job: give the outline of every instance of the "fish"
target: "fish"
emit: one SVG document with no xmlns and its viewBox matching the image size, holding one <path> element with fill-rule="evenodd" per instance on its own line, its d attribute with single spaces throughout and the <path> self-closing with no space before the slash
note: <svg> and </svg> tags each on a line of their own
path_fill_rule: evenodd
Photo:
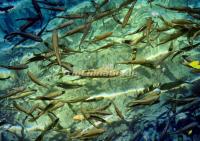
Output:
<svg viewBox="0 0 200 141">
<path fill-rule="evenodd" d="M 24 64 L 17 64 L 19 65 L 12 66 L 0 65 L 0 67 L 12 70 L 23 70 L 28 68 L 28 65 Z"/>
<path fill-rule="evenodd" d="M 58 118 L 53 121 L 55 122 L 53 122 L 48 126 L 44 129 L 47 131 L 48 131 L 52 129 L 52 128 L 56 126 L 56 125 L 59 121 L 59 118 Z"/>
<path fill-rule="evenodd" d="M 53 57 L 55 54 L 55 52 L 51 50 L 49 51 L 47 51 L 42 53 L 34 54 L 36 53 L 32 54 L 35 55 L 31 58 L 27 60 L 25 64 L 26 64 L 37 61 L 49 60 L 49 58 Z"/>
<path fill-rule="evenodd" d="M 111 105 L 113 103 L 109 102 L 108 104 L 102 107 L 98 107 L 94 109 L 87 109 L 85 110 L 87 114 L 92 115 L 100 115 L 101 116 L 112 115 L 112 113 L 106 111 L 106 109 L 108 109 Z"/>
<path fill-rule="evenodd" d="M 188 83 L 187 81 L 181 80 L 177 80 L 175 81 L 169 82 L 161 84 L 160 83 L 160 87 L 158 87 L 162 90 L 169 90 L 173 88 L 177 87 L 183 84 Z"/>
<path fill-rule="evenodd" d="M 158 18 L 162 19 L 161 20 L 165 25 L 166 26 L 172 28 L 176 27 L 175 26 L 175 24 L 169 21 L 166 20 L 166 18 L 165 20 L 163 16 L 159 15 Z M 163 29 L 162 31 L 164 31 Z"/>
<path fill-rule="evenodd" d="M 47 30 L 45 31 L 50 32 L 51 32 L 55 30 L 59 30 L 60 29 L 65 28 L 73 24 L 74 24 L 74 20 L 70 20 L 68 21 L 63 23 L 57 27 L 53 29 Z"/>
<path fill-rule="evenodd" d="M 43 109 L 42 110 L 40 113 L 37 113 L 39 114 L 31 119 L 28 120 L 31 122 L 37 120 L 37 119 L 49 111 L 53 111 L 51 110 L 53 109 L 55 105 L 59 103 L 58 101 L 55 101 L 51 102 Z"/>
<path fill-rule="evenodd" d="M 200 13 L 200 9 L 198 8 L 183 7 L 169 7 L 162 5 L 158 4 L 154 4 L 162 8 L 165 8 L 166 9 L 175 11 L 180 12 L 193 14 L 197 14 Z"/>
<path fill-rule="evenodd" d="M 96 109 L 87 111 L 88 114 L 93 115 L 102 115 L 100 116 L 112 115 L 112 113 L 105 111 L 106 110 L 102 111 L 98 110 L 98 108 Z"/>
<path fill-rule="evenodd" d="M 39 103 L 36 103 L 36 104 L 32 106 L 30 110 L 31 112 L 32 113 L 39 109 L 41 112 L 45 107 Z M 34 118 L 35 117 L 31 118 L 34 119 Z M 39 114 L 38 112 L 37 114 Z M 30 120 L 31 122 L 31 119 Z"/>
<path fill-rule="evenodd" d="M 89 116 L 91 115 L 86 114 L 84 110 L 83 110 L 81 106 L 81 113 L 84 117 L 85 121 L 86 120 L 92 125 L 96 128 L 99 128 L 95 125 L 96 124 L 92 122 L 90 118 L 89 120 Z"/>
<path fill-rule="evenodd" d="M 91 119 L 102 122 L 103 123 L 110 124 L 110 123 L 98 115 L 94 114 L 91 114 L 89 115 L 89 119 L 93 120 Z"/>
<path fill-rule="evenodd" d="M 26 20 L 27 22 L 21 26 L 20 25 L 20 30 L 21 32 L 25 32 L 25 31 L 36 23 L 41 19 L 37 18 L 39 17 L 37 16 L 35 17 L 31 18 L 33 17 L 29 18 L 22 18 L 16 19 L 17 21 L 22 20 Z M 20 43 L 23 42 L 22 40 Z M 39 36 L 39 35 L 38 34 L 38 36 Z M 25 38 L 25 40 L 26 40 L 26 39 Z M 19 44 L 19 43 L 18 42 L 18 44 Z"/>
<path fill-rule="evenodd" d="M 16 89 L 9 91 L 7 94 L 1 95 L 0 94 L 0 98 L 1 100 L 15 95 L 21 92 L 25 91 L 25 87 L 17 87 L 19 88 L 14 88 Z"/>
<path fill-rule="evenodd" d="M 75 50 L 68 47 L 67 48 L 65 44 L 59 44 L 59 46 L 62 50 L 62 52 L 67 54 L 74 53 L 83 53 L 81 51 Z"/>
<path fill-rule="evenodd" d="M 3 37 L 5 38 L 3 39 L 9 39 L 11 37 L 19 35 L 20 36 L 24 38 L 33 40 L 34 41 L 41 42 L 44 40 L 42 38 L 38 36 L 31 33 L 21 32 L 12 32 L 7 35 Z"/>
<path fill-rule="evenodd" d="M 27 73 L 29 77 L 32 81 L 38 85 L 45 87 L 43 88 L 48 88 L 48 86 L 40 81 L 34 74 L 29 71 Z"/>
<path fill-rule="evenodd" d="M 60 101 L 57 103 L 56 103 L 54 107 L 50 109 L 51 112 L 56 110 L 64 106 L 66 104 Z"/>
<path fill-rule="evenodd" d="M 52 47 L 54 50 L 57 60 L 58 63 L 61 67 L 61 57 L 58 44 L 59 40 L 58 42 L 58 31 L 56 30 L 55 29 L 52 33 Z"/>
<path fill-rule="evenodd" d="M 157 32 L 162 32 L 167 31 L 171 29 L 172 28 L 166 25 L 159 27 L 156 28 Z"/>
<path fill-rule="evenodd" d="M 34 56 L 33 57 L 28 59 L 25 64 L 29 64 L 29 63 L 38 61 L 42 61 L 46 59 L 46 57 L 40 54 L 34 54 Z"/>
<path fill-rule="evenodd" d="M 42 96 L 38 96 L 34 98 L 29 98 L 29 100 L 40 100 L 45 101 L 48 100 L 46 101 L 55 100 L 54 98 Z"/>
<path fill-rule="evenodd" d="M 97 111 L 103 111 L 107 109 L 111 106 L 112 102 L 107 102 L 109 103 L 101 107 L 99 107 L 96 109 L 94 110 Z"/>
<path fill-rule="evenodd" d="M 20 30 L 21 32 L 25 32 L 29 27 L 33 26 L 36 22 L 40 20 L 38 17 L 33 18 L 32 20 L 28 20 L 26 23 L 21 26 L 20 25 Z"/>
<path fill-rule="evenodd" d="M 10 99 L 18 99 L 26 97 L 33 94 L 34 93 L 38 91 L 36 90 L 32 89 L 34 90 L 25 90 L 21 92 L 19 93 L 21 94 L 15 95 L 10 97 Z"/>
<path fill-rule="evenodd" d="M 184 25 L 197 24 L 192 21 L 188 19 L 174 19 L 170 21 L 174 24 L 183 25 Z"/>
<path fill-rule="evenodd" d="M 18 104 L 14 101 L 13 104 L 14 107 L 21 112 L 22 112 L 29 116 L 34 117 L 31 112 L 26 109 L 20 105 Z"/>
<path fill-rule="evenodd" d="M 110 42 L 112 43 L 109 43 L 105 45 L 94 50 L 92 52 L 101 50 L 106 49 L 107 49 L 114 46 L 116 43 L 114 42 Z"/>
<path fill-rule="evenodd" d="M 104 33 L 100 35 L 95 36 L 92 40 L 91 43 L 95 43 L 95 42 L 103 40 L 109 37 L 114 33 L 112 32 L 108 32 Z"/>
<path fill-rule="evenodd" d="M 105 110 L 109 108 L 111 106 L 112 102 L 109 102 L 109 103 L 101 107 L 97 107 L 96 109 L 92 109 L 86 110 L 88 114 L 102 115 L 104 116 L 105 115 L 111 115 L 111 113 L 106 111 Z"/>
<path fill-rule="evenodd" d="M 76 136 L 75 137 L 71 137 L 73 138 L 84 139 L 93 138 L 105 132 L 106 130 L 102 128 L 91 128 L 93 129 L 89 129 L 83 132 L 82 132 Z"/>
<path fill-rule="evenodd" d="M 142 99 L 129 102 L 127 106 L 130 107 L 136 106 L 139 105 L 151 105 L 159 101 L 159 99 L 160 95 L 156 93 L 145 97 Z"/>
<path fill-rule="evenodd" d="M 145 39 L 145 37 L 142 33 L 141 35 L 137 36 L 137 38 L 128 40 L 126 39 L 121 42 L 127 44 L 133 46 L 134 46 L 141 42 L 141 41 Z"/>
<path fill-rule="evenodd" d="M 161 45 L 173 40 L 174 40 L 180 37 L 181 36 L 182 36 L 188 32 L 188 30 L 182 29 L 183 30 L 179 30 L 173 33 L 174 34 L 168 34 L 170 35 L 163 37 L 165 38 L 160 39 L 160 43 L 157 45 Z"/>
<path fill-rule="evenodd" d="M 57 81 L 56 86 L 59 87 L 66 89 L 74 89 L 79 88 L 84 86 L 79 84 L 74 84 L 73 82 L 73 84 L 65 82 L 58 82 Z"/>
<path fill-rule="evenodd" d="M 15 19 L 17 21 L 35 21 L 33 20 L 38 19 L 38 17 L 27 17 L 23 18 L 19 18 Z"/>
<path fill-rule="evenodd" d="M 164 30 L 164 26 L 162 30 L 162 28 L 157 31 L 165 31 L 169 30 L 171 28 L 179 29 L 182 28 L 184 29 L 195 28 L 196 24 L 197 26 L 198 24 L 190 20 L 186 19 L 173 19 L 170 21 L 165 20 L 162 16 L 158 16 L 164 23 L 166 27 L 167 25 L 166 30 Z M 167 29 L 168 27 L 169 29 Z"/>
<path fill-rule="evenodd" d="M 57 119 L 59 118 L 52 112 L 48 112 L 48 115 L 52 122 L 53 122 Z M 59 130 L 61 130 L 65 128 L 58 122 L 55 127 Z"/>
<path fill-rule="evenodd" d="M 82 13 L 80 14 L 73 14 L 61 16 L 56 16 L 56 18 L 60 18 L 69 19 L 84 19 L 88 17 L 90 15 L 87 13 Z"/>
<path fill-rule="evenodd" d="M 99 13 L 94 16 L 92 21 L 90 22 L 93 22 L 101 19 L 107 16 L 111 15 L 119 10 L 118 8 L 113 8 L 115 9 L 110 9 L 103 11 Z"/>
<path fill-rule="evenodd" d="M 137 29 L 133 32 L 131 33 L 126 34 L 129 35 L 130 35 L 139 33 L 143 31 L 147 28 L 147 27 L 146 23 L 145 25 L 143 25 Z"/>
<path fill-rule="evenodd" d="M 45 127 L 44 131 L 41 132 L 39 136 L 34 140 L 36 141 L 42 141 L 44 137 L 45 134 L 52 129 L 58 124 L 59 120 L 59 118 L 56 119 L 50 124 L 46 127 Z"/>
<path fill-rule="evenodd" d="M 105 132 L 106 130 L 102 128 L 96 129 L 97 128 L 93 129 L 95 128 L 91 129 L 90 129 L 82 133 L 82 137 L 80 138 L 94 137 L 99 135 Z"/>
<path fill-rule="evenodd" d="M 70 139 L 75 138 L 75 137 L 80 135 L 82 131 L 83 133 L 83 130 L 81 129 L 76 129 L 75 131 L 69 132 L 68 131 L 66 132 L 70 135 L 69 136 Z"/>
<path fill-rule="evenodd" d="M 134 1 L 131 5 L 123 20 L 122 24 L 122 28 L 123 28 L 127 25 L 133 11 L 133 9 L 137 1 Z"/>
<path fill-rule="evenodd" d="M 162 54 L 156 57 L 152 60 L 148 59 L 149 60 L 145 59 L 139 59 L 128 61 L 126 61 L 118 63 L 116 64 L 128 64 L 126 65 L 131 64 L 140 65 L 154 69 L 158 66 L 166 59 L 171 55 L 174 53 L 173 48 L 174 48 L 173 43 L 172 41 L 169 47 L 168 52 Z"/>
<path fill-rule="evenodd" d="M 40 20 L 41 19 L 43 18 L 41 10 L 39 4 L 38 6 L 38 2 L 35 0 L 31 0 L 33 6 Z"/>
<path fill-rule="evenodd" d="M 44 25 L 46 26 L 42 27 L 42 29 L 35 35 L 40 36 L 41 36 L 41 35 L 46 28 L 50 20 L 49 18 L 49 21 Z M 28 39 L 24 38 L 23 39 L 16 43 L 12 48 L 13 48 L 26 41 Z M 39 19 L 38 17 L 37 19 Z"/>
<path fill-rule="evenodd" d="M 85 27 L 85 24 L 81 25 L 74 29 L 68 31 L 60 38 L 64 38 L 64 37 L 72 35 L 79 32 L 83 31 Z"/>
<path fill-rule="evenodd" d="M 104 99 L 103 95 L 101 98 L 101 96 L 99 97 L 94 97 L 90 98 L 90 97 L 84 100 L 83 102 L 95 102 L 103 100 Z"/>
<path fill-rule="evenodd" d="M 51 48 L 47 50 L 47 51 L 36 54 L 34 52 L 34 56 L 44 56 L 48 61 L 48 58 L 50 58 L 56 55 L 55 54 L 55 53 L 50 46 L 47 47 Z"/>
<path fill-rule="evenodd" d="M 0 11 L 3 12 L 9 13 L 7 12 L 15 7 L 12 5 L 8 5 L 10 6 L 0 7 Z"/>
<path fill-rule="evenodd" d="M 64 94 L 65 92 L 66 91 L 55 90 L 53 91 L 48 93 L 43 96 L 38 96 L 35 98 L 33 99 L 47 100 L 54 100 L 54 98 L 58 97 Z"/>
<path fill-rule="evenodd" d="M 125 120 L 125 119 L 122 113 L 114 102 L 112 100 L 112 103 L 114 107 L 116 113 L 119 117 L 120 119 Z"/>
<path fill-rule="evenodd" d="M 155 67 L 153 62 L 150 60 L 142 59 L 138 60 L 140 59 L 136 60 L 135 60 L 120 62 L 116 64 L 128 64 L 126 65 L 131 64 L 132 64 L 139 65 L 137 64 L 148 67 L 153 68 Z"/>
<path fill-rule="evenodd" d="M 62 11 L 60 12 L 65 11 L 65 8 L 61 7 L 41 7 L 39 8 L 44 9 L 54 11 Z"/>
</svg>

